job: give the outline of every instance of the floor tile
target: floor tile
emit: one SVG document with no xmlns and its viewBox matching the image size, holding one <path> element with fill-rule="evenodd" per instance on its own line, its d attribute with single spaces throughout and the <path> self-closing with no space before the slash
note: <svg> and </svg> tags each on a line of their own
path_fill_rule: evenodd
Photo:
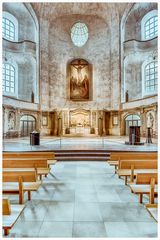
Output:
<svg viewBox="0 0 160 240">
<path fill-rule="evenodd" d="M 104 224 L 103 222 L 74 222 L 73 227 L 73 237 L 78 237 L 76 238 L 80 237 L 91 238 L 96 238 L 107 237 L 107 236 Z"/>
<path fill-rule="evenodd" d="M 83 202 L 85 203 L 80 202 L 76 202 L 75 204 L 74 215 L 74 221 L 102 221 L 102 219 L 98 203 L 89 203 Z"/>
<path fill-rule="evenodd" d="M 46 214 L 44 220 L 45 221 L 73 221 L 73 217 L 74 203 L 66 202 L 51 202 L 47 209 Z"/>
<path fill-rule="evenodd" d="M 149 222 L 151 223 L 145 222 L 109 222 L 105 222 L 106 232 L 107 232 L 107 236 L 112 238 L 113 237 L 123 237 L 139 237 L 137 238 L 144 237 L 148 238 L 153 237 L 157 237 L 157 233 L 156 235 L 157 229 L 157 223 L 155 222 Z"/>
<path fill-rule="evenodd" d="M 98 200 L 97 196 L 96 191 L 88 190 L 78 190 L 78 188 L 75 192 L 75 202 L 98 202 Z"/>
<path fill-rule="evenodd" d="M 75 200 L 75 190 L 60 190 L 56 189 L 55 191 L 55 195 L 54 193 L 52 200 L 55 201 L 71 202 L 74 202 Z"/>
<path fill-rule="evenodd" d="M 137 222 L 137 220 L 143 222 L 153 222 L 153 220 L 148 214 L 146 210 L 142 204 L 130 203 L 99 203 L 100 205 L 100 210 L 104 221 L 120 221 L 129 222 L 127 221 Z"/>
<path fill-rule="evenodd" d="M 59 237 L 63 238 L 62 237 L 66 238 L 67 237 L 72 237 L 72 229 L 73 223 L 71 222 L 60 222 L 48 221 L 44 221 L 42 225 L 39 233 L 39 237 L 52 237 L 54 238 Z"/>
<path fill-rule="evenodd" d="M 20 238 L 27 237 L 37 237 L 41 226 L 42 224 L 42 222 L 40 221 L 21 221 L 21 219 L 19 219 L 15 224 L 13 228 L 10 230 L 10 234 L 9 237 L 22 237 Z"/>
</svg>

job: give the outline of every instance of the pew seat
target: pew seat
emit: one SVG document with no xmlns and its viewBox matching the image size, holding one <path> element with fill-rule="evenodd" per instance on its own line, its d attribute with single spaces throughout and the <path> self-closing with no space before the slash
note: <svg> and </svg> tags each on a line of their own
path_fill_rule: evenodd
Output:
<svg viewBox="0 0 160 240">
<path fill-rule="evenodd" d="M 128 186 L 130 186 L 132 192 L 139 195 L 139 202 L 142 203 L 143 199 L 143 195 L 145 194 L 149 195 L 149 200 L 152 205 L 154 202 L 154 198 L 157 197 L 158 193 L 158 184 L 157 186 L 158 174 L 156 173 L 137 173 L 136 178 L 136 179 L 135 183 L 132 183 Z"/>
<path fill-rule="evenodd" d="M 31 200 L 31 192 L 33 191 L 37 191 L 41 184 L 41 182 L 39 181 L 37 181 L 37 175 L 35 170 L 25 170 L 27 169 L 19 170 L 18 168 L 17 172 L 15 169 L 3 169 L 3 179 L 2 190 L 4 194 L 18 194 L 19 196 L 19 204 L 23 204 L 24 202 L 24 193 L 27 192 L 28 194 L 28 200 Z"/>
<path fill-rule="evenodd" d="M 25 206 L 26 205 L 10 204 L 10 203 L 9 199 L 5 198 L 3 200 L 3 210 L 2 225 L 4 232 L 4 234 L 5 236 L 9 234 L 9 230 L 13 227 L 23 210 Z"/>
</svg>

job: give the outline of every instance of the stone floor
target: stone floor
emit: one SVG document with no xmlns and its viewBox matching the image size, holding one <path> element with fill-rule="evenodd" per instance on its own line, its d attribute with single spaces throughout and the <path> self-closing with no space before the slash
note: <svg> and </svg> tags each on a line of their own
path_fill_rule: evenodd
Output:
<svg viewBox="0 0 160 240">
<path fill-rule="evenodd" d="M 44 150 L 48 150 L 71 149 L 104 149 L 110 151 L 120 151 L 118 150 L 127 151 L 157 151 L 157 139 L 151 139 L 153 140 L 153 144 L 146 144 L 138 146 L 129 145 L 125 145 L 125 141 L 128 141 L 128 137 L 122 136 L 117 136 L 95 137 L 57 137 L 51 136 L 47 137 L 41 136 L 40 142 L 40 146 L 30 146 L 30 141 L 29 137 L 19 138 L 7 139 L 3 140 L 3 151 L 12 151 L 16 150 L 21 151 L 29 151 Z M 141 142 L 145 143 L 146 139 L 145 138 L 141 138 Z"/>
<path fill-rule="evenodd" d="M 114 173 L 114 168 L 110 166 L 105 162 L 83 162 L 78 161 L 74 162 L 59 162 L 54 166 L 52 168 L 51 173 L 44 180 L 42 185 L 38 191 L 32 194 L 32 201 L 26 201 L 26 207 L 15 225 L 10 232 L 9 237 L 12 239 L 16 237 L 81 237 L 90 237 L 94 238 L 107 237 L 115 237 L 119 238 L 130 237 L 143 237 L 148 238 L 153 237 L 157 237 L 157 224 L 145 208 L 144 204 L 139 204 L 137 196 L 130 192 L 130 188 L 124 185 L 124 180 L 117 177 Z M 12 203 L 17 203 L 18 199 L 17 196 L 10 196 Z M 144 198 L 144 203 L 149 201 L 146 195 Z"/>
</svg>

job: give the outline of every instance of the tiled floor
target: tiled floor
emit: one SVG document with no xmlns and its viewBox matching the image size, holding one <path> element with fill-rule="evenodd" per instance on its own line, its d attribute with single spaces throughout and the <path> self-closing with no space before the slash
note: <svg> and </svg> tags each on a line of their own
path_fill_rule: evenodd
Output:
<svg viewBox="0 0 160 240">
<path fill-rule="evenodd" d="M 45 150 L 74 149 L 83 149 L 81 150 L 90 149 L 104 149 L 110 151 L 110 150 L 131 151 L 157 151 L 157 139 L 152 139 L 153 143 L 154 144 L 147 144 L 145 143 L 146 139 L 145 138 L 141 138 L 141 142 L 144 142 L 145 144 L 143 145 L 136 146 L 132 145 L 126 145 L 124 141 L 128 141 L 128 137 L 122 136 L 117 136 L 95 137 L 58 137 L 50 136 L 46 137 L 42 136 L 40 138 L 40 145 L 38 146 L 31 146 L 29 137 L 21 138 L 7 139 L 3 140 L 3 151 L 18 151 L 16 150 L 23 151 L 28 151 Z"/>
<path fill-rule="evenodd" d="M 9 237 L 70 237 L 124 237 L 157 237 L 157 224 L 147 211 L 143 204 L 138 204 L 138 197 L 131 193 L 129 187 L 124 185 L 124 180 L 117 177 L 114 173 L 114 169 L 105 162 L 59 162 L 54 166 L 53 166 L 51 171 L 53 175 L 49 174 L 47 178 L 44 179 L 43 183 L 38 192 L 33 193 L 31 202 L 26 201 L 26 206 L 18 221 L 17 222 L 10 232 Z M 12 196 L 12 203 L 17 203 L 18 199 L 17 196 Z M 148 202 L 148 198 L 144 197 L 144 202 Z"/>
</svg>

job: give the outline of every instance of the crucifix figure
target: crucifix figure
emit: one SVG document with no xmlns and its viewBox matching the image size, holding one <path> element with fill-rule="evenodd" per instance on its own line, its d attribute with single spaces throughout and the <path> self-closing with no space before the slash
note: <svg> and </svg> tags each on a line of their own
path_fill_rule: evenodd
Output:
<svg viewBox="0 0 160 240">
<path fill-rule="evenodd" d="M 77 69 L 77 76 L 78 76 L 77 80 L 77 84 L 82 82 L 83 80 L 82 75 L 82 71 L 81 70 L 85 67 L 89 65 L 85 63 L 81 63 L 81 59 L 80 61 L 79 59 L 77 64 L 73 63 L 75 64 L 71 64 L 73 67 Z"/>
</svg>

